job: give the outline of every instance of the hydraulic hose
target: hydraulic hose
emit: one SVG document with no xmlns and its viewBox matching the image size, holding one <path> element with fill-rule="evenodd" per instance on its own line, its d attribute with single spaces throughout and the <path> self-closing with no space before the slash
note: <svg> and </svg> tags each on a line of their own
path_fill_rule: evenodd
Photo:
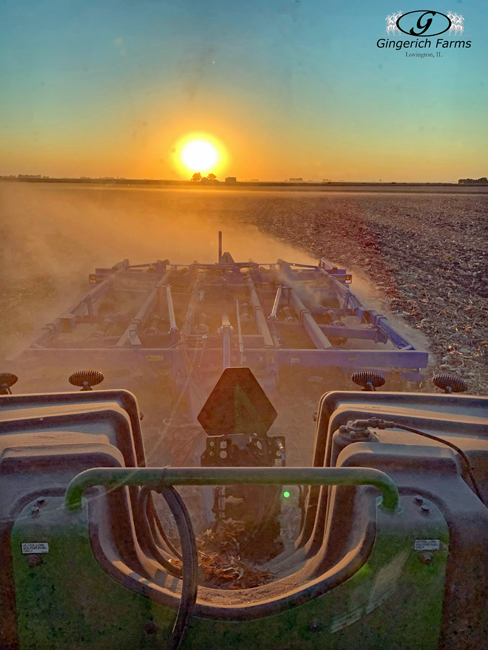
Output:
<svg viewBox="0 0 488 650">
<path fill-rule="evenodd" d="M 156 511 L 153 499 L 151 493 L 148 498 L 147 502 L 148 514 L 151 517 L 150 521 L 155 524 L 158 531 L 165 543 L 169 551 L 177 558 L 182 562 L 182 557 L 179 551 L 175 548 L 170 540 L 166 534 L 165 530 Z"/>
<path fill-rule="evenodd" d="M 360 427 L 368 426 L 379 429 L 394 428 L 407 431 L 426 438 L 436 441 L 449 447 L 459 454 L 464 465 L 465 469 L 471 480 L 474 492 L 483 504 L 488 506 L 484 501 L 481 493 L 472 467 L 469 459 L 465 452 L 453 443 L 446 439 L 396 422 L 373 417 L 369 419 L 357 419 L 353 424 Z"/>
<path fill-rule="evenodd" d="M 175 520 L 181 543 L 182 568 L 179 572 L 182 580 L 181 596 L 177 616 L 173 627 L 172 634 L 168 647 L 169 650 L 179 650 L 183 641 L 197 597 L 198 579 L 198 560 L 196 540 L 190 516 L 182 498 L 173 486 L 164 486 L 157 489 L 163 496 Z M 146 531 L 146 541 L 150 540 L 148 546 L 155 557 L 164 567 L 174 575 L 177 568 L 167 560 L 158 549 L 152 538 Z M 149 502 L 154 507 L 151 500 L 149 500 L 151 488 L 142 487 L 139 500 L 142 510 L 142 519 L 146 526 L 151 529 L 148 519 Z M 155 519 L 150 513 L 149 518 Z"/>
<path fill-rule="evenodd" d="M 182 556 L 178 553 L 169 540 L 164 532 L 163 528 L 155 509 L 150 488 L 143 487 L 140 492 L 138 502 L 138 507 L 139 514 L 138 521 L 138 536 L 142 544 L 168 573 L 180 579 L 182 578 L 182 569 L 178 566 L 170 562 L 165 556 L 162 549 L 158 546 L 157 542 L 159 534 L 167 545 L 169 551 L 182 562 Z"/>
</svg>

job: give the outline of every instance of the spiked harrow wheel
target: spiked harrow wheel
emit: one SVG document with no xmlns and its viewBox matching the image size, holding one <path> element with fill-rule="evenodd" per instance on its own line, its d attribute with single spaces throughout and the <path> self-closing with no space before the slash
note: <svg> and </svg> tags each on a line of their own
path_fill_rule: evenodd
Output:
<svg viewBox="0 0 488 650">
<path fill-rule="evenodd" d="M 0 373 L 0 394 L 11 394 L 10 388 L 18 381 L 18 377 L 15 374 L 6 372 L 7 373 Z"/>
<path fill-rule="evenodd" d="M 446 374 L 438 374 L 433 377 L 433 382 L 435 386 L 441 389 L 446 393 L 453 393 L 463 392 L 467 391 L 468 387 L 467 383 L 465 381 L 454 375 Z"/>
<path fill-rule="evenodd" d="M 385 384 L 385 378 L 381 374 L 370 371 L 360 371 L 353 374 L 351 378 L 354 383 L 358 385 L 363 387 L 362 390 L 365 391 L 375 391 L 375 389 L 380 387 Z"/>
<path fill-rule="evenodd" d="M 92 390 L 92 387 L 99 384 L 104 381 L 104 376 L 101 372 L 94 370 L 89 370 L 85 371 L 79 371 L 74 373 L 69 377 L 69 381 L 72 385 L 81 387 L 82 391 L 88 391 Z"/>
</svg>

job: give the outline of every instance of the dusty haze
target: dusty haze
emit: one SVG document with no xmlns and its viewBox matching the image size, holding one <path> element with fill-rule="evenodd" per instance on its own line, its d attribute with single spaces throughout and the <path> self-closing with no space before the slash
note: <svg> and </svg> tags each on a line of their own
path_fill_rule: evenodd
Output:
<svg viewBox="0 0 488 650">
<path fill-rule="evenodd" d="M 0 356 L 4 357 L 14 347 L 23 346 L 25 339 L 88 290 L 87 275 L 97 267 L 110 266 L 125 258 L 136 264 L 169 258 L 171 262 L 186 263 L 196 260 L 203 262 L 217 262 L 218 230 L 224 230 L 224 250 L 231 252 L 235 259 L 271 262 L 281 257 L 305 263 L 315 262 L 307 254 L 263 235 L 255 226 L 242 224 L 241 217 L 245 209 L 253 210 L 255 197 L 244 201 L 242 195 L 224 195 L 218 192 L 99 187 L 72 185 L 34 185 L 0 182 L 1 236 L 3 242 L 1 260 L 1 291 L 2 299 Z"/>
</svg>

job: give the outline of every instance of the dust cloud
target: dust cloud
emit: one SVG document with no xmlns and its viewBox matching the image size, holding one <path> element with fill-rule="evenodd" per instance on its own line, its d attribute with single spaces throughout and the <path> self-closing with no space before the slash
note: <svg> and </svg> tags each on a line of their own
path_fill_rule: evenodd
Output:
<svg viewBox="0 0 488 650">
<path fill-rule="evenodd" d="M 32 335 L 88 291 L 87 275 L 97 267 L 110 267 L 127 257 L 133 265 L 168 258 L 172 263 L 217 262 L 218 230 L 224 230 L 224 251 L 229 251 L 237 261 L 275 262 L 280 257 L 302 263 L 315 263 L 305 253 L 265 236 L 255 227 L 234 219 L 235 214 L 252 208 L 253 200 L 209 190 L 185 190 L 134 188 L 64 184 L 51 185 L 2 182 L 0 186 L 0 233 L 3 243 L 0 263 L 2 308 L 1 313 L 2 341 L 0 345 L 0 358 L 21 349 Z"/>
</svg>

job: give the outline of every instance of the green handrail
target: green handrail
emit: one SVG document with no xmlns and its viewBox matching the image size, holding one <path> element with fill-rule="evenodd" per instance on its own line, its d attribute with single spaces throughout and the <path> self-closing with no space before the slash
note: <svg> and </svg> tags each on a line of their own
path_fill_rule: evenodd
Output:
<svg viewBox="0 0 488 650">
<path fill-rule="evenodd" d="M 96 486 L 115 488 L 126 486 L 146 486 L 154 488 L 162 486 L 189 485 L 270 484 L 347 485 L 370 485 L 378 488 L 382 493 L 382 507 L 389 511 L 396 511 L 399 501 L 399 494 L 397 486 L 389 476 L 383 472 L 372 468 L 280 468 L 268 467 L 182 468 L 167 467 L 163 468 L 94 468 L 83 471 L 72 479 L 67 487 L 65 495 L 65 506 L 71 510 L 81 509 L 82 503 L 82 496 L 85 489 Z"/>
</svg>

